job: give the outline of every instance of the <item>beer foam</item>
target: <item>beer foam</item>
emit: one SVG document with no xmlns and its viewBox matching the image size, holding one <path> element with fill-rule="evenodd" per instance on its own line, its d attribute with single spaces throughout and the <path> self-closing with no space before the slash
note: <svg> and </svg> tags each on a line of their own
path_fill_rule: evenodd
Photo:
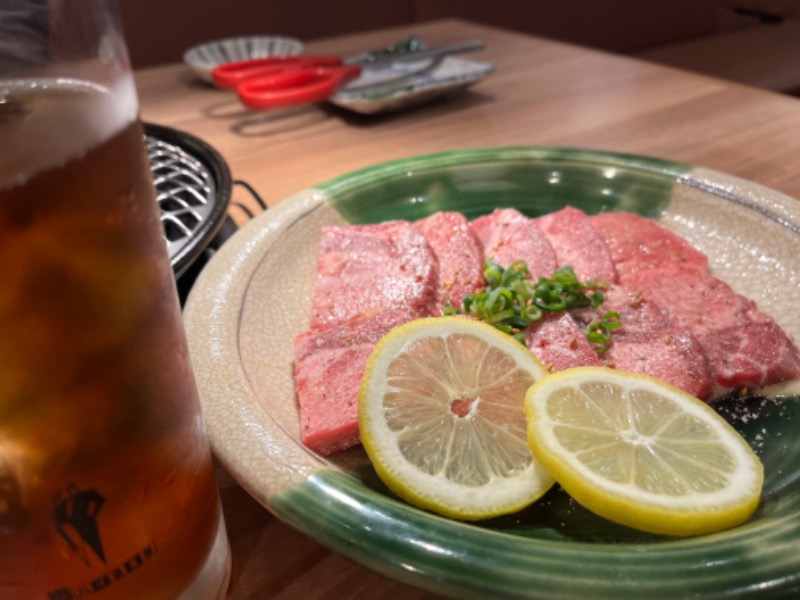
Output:
<svg viewBox="0 0 800 600">
<path fill-rule="evenodd" d="M 125 73 L 110 88 L 82 80 L 62 78 L 0 81 L 0 139 L 3 147 L 0 151 L 0 190 L 21 184 L 46 169 L 55 168 L 82 157 L 90 150 L 109 139 L 138 117 L 138 104 L 132 75 Z"/>
</svg>

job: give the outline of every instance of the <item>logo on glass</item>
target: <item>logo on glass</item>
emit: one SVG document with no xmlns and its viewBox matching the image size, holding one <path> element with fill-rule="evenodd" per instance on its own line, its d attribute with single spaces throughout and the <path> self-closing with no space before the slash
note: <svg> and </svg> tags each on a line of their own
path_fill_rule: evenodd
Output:
<svg viewBox="0 0 800 600">
<path fill-rule="evenodd" d="M 57 530 L 59 534 L 88 567 L 91 567 L 90 551 L 105 565 L 106 560 L 97 520 L 97 516 L 105 501 L 104 497 L 95 489 L 79 489 L 75 483 L 71 483 L 65 493 L 55 495 L 54 516 Z"/>
</svg>

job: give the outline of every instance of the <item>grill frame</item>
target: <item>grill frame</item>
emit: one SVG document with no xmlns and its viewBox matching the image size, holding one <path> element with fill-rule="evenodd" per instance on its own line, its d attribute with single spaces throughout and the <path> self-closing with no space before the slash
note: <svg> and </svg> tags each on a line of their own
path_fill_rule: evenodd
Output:
<svg viewBox="0 0 800 600">
<path fill-rule="evenodd" d="M 218 233 L 225 222 L 231 198 L 233 183 L 229 167 L 223 157 L 211 146 L 196 136 L 165 126 L 144 122 L 143 127 L 146 146 L 161 216 L 162 225 L 172 267 L 176 279 L 180 278 L 203 253 Z M 177 230 L 179 238 L 171 240 Z"/>
</svg>

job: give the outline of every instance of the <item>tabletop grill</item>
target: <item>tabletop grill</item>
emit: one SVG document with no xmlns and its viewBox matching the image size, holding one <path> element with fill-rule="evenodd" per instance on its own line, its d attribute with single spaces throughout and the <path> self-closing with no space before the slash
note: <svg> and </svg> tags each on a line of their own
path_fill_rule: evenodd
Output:
<svg viewBox="0 0 800 600">
<path fill-rule="evenodd" d="M 167 127 L 144 123 L 145 140 L 169 255 L 182 303 L 202 267 L 221 244 L 236 231 L 236 225 L 227 215 L 232 189 L 232 179 L 227 163 L 215 149 L 195 136 Z"/>
</svg>

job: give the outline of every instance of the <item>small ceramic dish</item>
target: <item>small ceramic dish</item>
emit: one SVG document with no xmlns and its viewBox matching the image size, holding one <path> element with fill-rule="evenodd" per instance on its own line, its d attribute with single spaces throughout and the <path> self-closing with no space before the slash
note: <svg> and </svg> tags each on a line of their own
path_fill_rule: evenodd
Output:
<svg viewBox="0 0 800 600">
<path fill-rule="evenodd" d="M 486 77 L 494 71 L 494 64 L 453 56 L 447 56 L 440 60 L 413 62 L 398 62 L 379 70 L 375 69 L 368 76 L 378 84 L 372 87 L 365 87 L 369 82 L 364 77 L 331 97 L 329 101 L 338 106 L 362 114 L 374 114 L 396 110 L 425 103 L 449 94 L 466 89 Z"/>
<path fill-rule="evenodd" d="M 303 50 L 304 46 L 301 41 L 291 37 L 281 36 L 250 36 L 248 37 L 235 37 L 222 39 L 195 46 L 187 50 L 183 55 L 183 59 L 201 79 L 209 83 L 213 84 L 212 72 L 215 67 L 225 63 L 274 56 L 287 56 L 300 54 Z"/>
<path fill-rule="evenodd" d="M 292 339 L 309 325 L 320 231 L 327 225 L 422 218 L 436 211 L 457 210 L 471 219 L 501 206 L 514 207 L 533 217 L 571 205 L 588 212 L 627 211 L 656 219 L 708 254 L 711 271 L 753 300 L 800 340 L 800 202 L 758 185 L 703 168 L 651 158 L 578 149 L 515 147 L 468 149 L 394 161 L 347 174 L 297 193 L 248 223 L 219 250 L 200 275 L 183 313 L 205 419 L 215 454 L 237 482 L 278 517 L 333 550 L 375 571 L 441 595 L 457 598 L 630 599 L 800 597 L 800 398 L 796 379 L 780 400 L 734 399 L 714 406 L 744 436 L 764 463 L 765 479 L 761 504 L 750 521 L 725 532 L 683 539 L 648 534 L 616 525 L 588 512 L 559 488 L 520 513 L 481 522 L 456 522 L 400 502 L 380 481 L 361 447 L 322 458 L 302 445 L 294 385 Z"/>
</svg>

